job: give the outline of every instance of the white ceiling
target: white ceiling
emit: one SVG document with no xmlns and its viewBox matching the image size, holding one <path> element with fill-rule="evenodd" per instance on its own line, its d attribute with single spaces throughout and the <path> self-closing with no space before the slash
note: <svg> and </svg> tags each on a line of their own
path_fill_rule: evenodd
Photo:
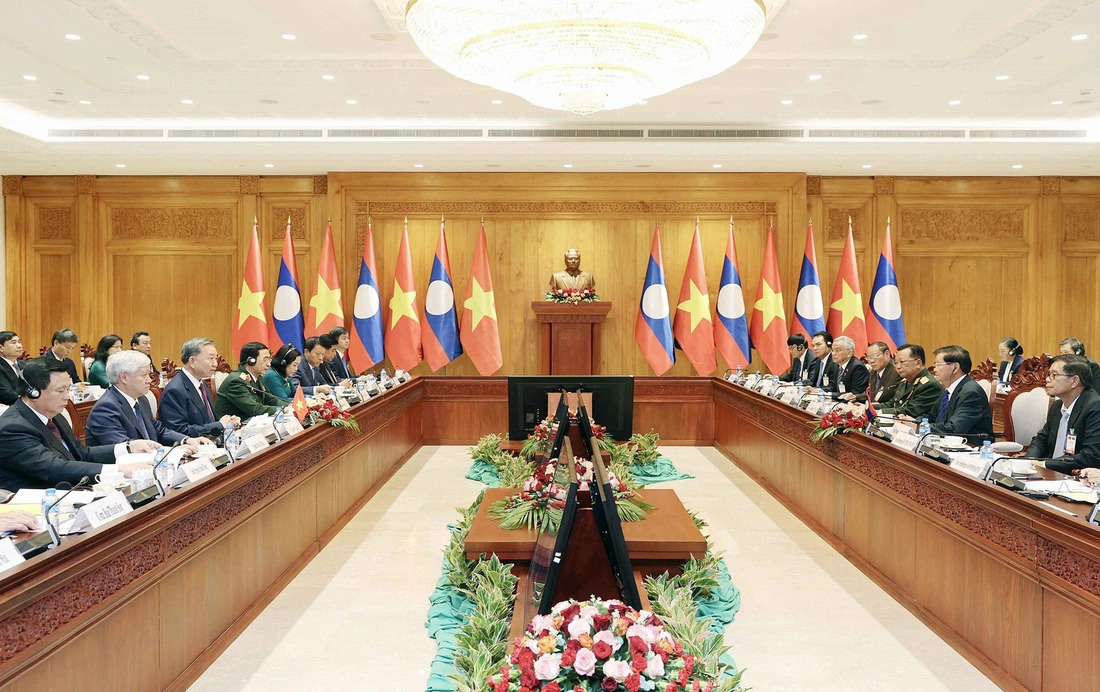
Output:
<svg viewBox="0 0 1100 692">
<path fill-rule="evenodd" d="M 537 108 L 514 96 L 463 82 L 426 61 L 395 19 L 382 12 L 393 0 L 328 0 L 322 4 L 288 0 L 240 0 L 218 3 L 189 0 L 40 0 L 0 5 L 0 174 L 312 174 L 335 170 L 442 170 L 558 170 L 569 162 L 575 171 L 652 170 L 685 171 L 764 171 L 795 170 L 818 174 L 1100 175 L 1100 0 L 787 0 L 773 16 L 763 39 L 740 64 L 720 75 L 629 109 L 582 117 Z M 518 139 L 461 141 L 55 141 L 49 129 L 245 127 L 279 128 L 504 127 L 575 128 L 601 127 L 809 128 L 824 125 L 836 128 L 1027 128 L 1084 130 L 1089 134 L 1073 141 L 765 141 L 547 141 Z"/>
</svg>

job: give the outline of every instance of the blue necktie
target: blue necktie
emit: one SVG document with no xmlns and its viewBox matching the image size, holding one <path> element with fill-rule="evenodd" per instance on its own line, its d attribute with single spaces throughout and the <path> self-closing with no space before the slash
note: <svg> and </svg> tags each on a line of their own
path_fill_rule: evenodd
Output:
<svg viewBox="0 0 1100 692">
<path fill-rule="evenodd" d="M 1063 406 L 1061 419 L 1059 425 L 1053 453 L 1051 458 L 1055 459 L 1064 455 L 1066 438 L 1068 430 L 1069 411 Z"/>
<path fill-rule="evenodd" d="M 138 403 L 135 401 L 134 411 L 137 421 L 137 425 L 139 432 L 143 435 L 142 439 L 151 440 L 155 438 L 150 437 L 144 421 L 143 416 Z"/>
<path fill-rule="evenodd" d="M 941 402 L 937 419 L 937 423 L 942 423 L 944 422 L 949 402 L 949 392 L 945 389 Z"/>
</svg>

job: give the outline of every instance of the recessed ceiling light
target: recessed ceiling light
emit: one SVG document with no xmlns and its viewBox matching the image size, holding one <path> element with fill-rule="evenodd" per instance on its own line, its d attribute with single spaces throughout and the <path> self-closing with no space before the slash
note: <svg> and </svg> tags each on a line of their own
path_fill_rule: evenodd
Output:
<svg viewBox="0 0 1100 692">
<path fill-rule="evenodd" d="M 1086 40 L 1089 36 L 1086 34 L 1077 34 L 1072 36 L 1071 35 L 1071 40 L 1076 41 Z"/>
<path fill-rule="evenodd" d="M 330 81 L 335 79 L 335 76 L 330 74 L 326 74 L 322 75 L 322 80 Z"/>
<path fill-rule="evenodd" d="M 868 34 L 864 33 L 858 33 L 854 35 L 853 34 L 852 39 L 858 41 L 864 40 L 868 38 Z"/>
<path fill-rule="evenodd" d="M 961 100 L 956 99 L 948 102 L 948 105 L 955 106 L 959 105 L 961 104 Z"/>
<path fill-rule="evenodd" d="M 146 81 L 150 79 L 149 75 L 139 74 L 137 76 L 136 74 L 136 79 L 143 81 Z"/>
<path fill-rule="evenodd" d="M 23 75 L 23 79 L 29 81 L 35 81 L 37 80 L 37 76 L 33 75 Z"/>
<path fill-rule="evenodd" d="M 491 100 L 491 105 L 499 105 L 503 104 L 503 100 L 501 99 L 495 99 Z"/>
<path fill-rule="evenodd" d="M 116 169 L 117 168 L 125 168 L 126 166 L 127 165 L 122 163 L 119 163 L 115 164 Z"/>
<path fill-rule="evenodd" d="M 793 100 L 789 99 L 784 99 L 779 102 L 783 105 L 789 105 L 793 104 Z"/>
<path fill-rule="evenodd" d="M 1021 164 L 1013 164 L 1011 167 L 1014 169 L 1019 169 L 1023 168 L 1023 165 Z"/>
<path fill-rule="evenodd" d="M 81 39 L 80 35 L 69 33 L 64 35 L 67 40 L 77 41 Z"/>
<path fill-rule="evenodd" d="M 295 34 L 287 33 L 281 34 L 281 38 L 285 40 L 292 41 L 296 39 L 297 38 Z"/>
<path fill-rule="evenodd" d="M 872 168 L 872 165 L 870 164 L 862 164 L 861 168 L 862 167 L 864 169 L 868 169 Z"/>
<path fill-rule="evenodd" d="M 877 105 L 882 103 L 882 101 L 878 99 L 867 99 L 869 100 L 864 100 L 863 99 L 862 104 L 867 105 Z"/>
<path fill-rule="evenodd" d="M 412 165 L 415 167 L 413 168 L 423 168 L 424 166 L 424 164 L 420 163 L 416 163 Z"/>
<path fill-rule="evenodd" d="M 1050 102 L 1050 105 L 1054 105 L 1056 106 L 1065 104 L 1063 100 L 1054 100 Z"/>
<path fill-rule="evenodd" d="M 358 101 L 355 99 L 348 99 L 344 102 L 348 105 L 357 105 Z"/>
<path fill-rule="evenodd" d="M 722 164 L 718 163 L 714 164 L 712 164 L 712 167 L 716 169 L 722 168 Z"/>
<path fill-rule="evenodd" d="M 191 105 L 193 104 L 193 100 L 188 98 L 186 98 L 181 100 L 181 104 L 187 105 Z"/>
<path fill-rule="evenodd" d="M 275 166 L 275 164 L 271 163 L 267 163 L 263 165 L 266 167 L 264 168 L 274 168 Z"/>
<path fill-rule="evenodd" d="M 262 104 L 268 104 L 266 105 L 276 104 L 279 102 L 278 101 L 274 99 L 260 99 L 258 102 Z"/>
<path fill-rule="evenodd" d="M 573 166 L 573 164 L 569 163 L 563 165 L 564 168 L 572 168 Z"/>
<path fill-rule="evenodd" d="M 49 99 L 47 99 L 48 102 L 62 104 L 69 103 L 65 99 L 53 98 Z"/>
<path fill-rule="evenodd" d="M 1009 79 L 1009 75 L 999 75 L 995 77 L 995 80 L 1000 81 L 1005 81 Z"/>
<path fill-rule="evenodd" d="M 819 74 L 813 74 L 809 75 L 809 80 L 812 81 L 816 81 L 821 80 L 822 76 Z"/>
<path fill-rule="evenodd" d="M 92 102 L 89 100 L 80 100 L 79 103 L 81 105 L 90 105 Z"/>
</svg>

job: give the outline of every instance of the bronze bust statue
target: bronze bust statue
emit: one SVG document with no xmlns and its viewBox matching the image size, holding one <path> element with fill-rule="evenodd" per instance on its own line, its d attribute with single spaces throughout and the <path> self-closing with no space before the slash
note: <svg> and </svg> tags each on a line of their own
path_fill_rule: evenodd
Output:
<svg viewBox="0 0 1100 692">
<path fill-rule="evenodd" d="M 595 282 L 592 275 L 580 269 L 581 253 L 575 249 L 568 249 L 565 253 L 564 258 L 566 267 L 564 271 L 555 272 L 551 277 L 549 282 L 551 289 L 574 289 L 578 290 L 589 289 L 594 290 Z"/>
</svg>

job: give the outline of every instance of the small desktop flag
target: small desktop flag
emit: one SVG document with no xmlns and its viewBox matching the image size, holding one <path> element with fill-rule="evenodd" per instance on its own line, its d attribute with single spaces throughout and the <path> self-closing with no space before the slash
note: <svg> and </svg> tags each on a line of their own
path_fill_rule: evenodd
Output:
<svg viewBox="0 0 1100 692">
<path fill-rule="evenodd" d="M 751 359 L 750 344 L 744 299 L 734 241 L 733 220 L 731 216 L 729 227 L 729 232 L 716 308 L 715 343 L 728 368 L 746 367 Z"/>
<path fill-rule="evenodd" d="M 786 342 L 788 337 L 785 313 L 774 235 L 774 227 L 770 226 L 767 233 L 766 245 L 754 309 L 750 323 L 750 339 L 770 372 L 776 375 L 785 371 L 790 367 L 790 358 Z"/>
<path fill-rule="evenodd" d="M 858 275 L 851 221 L 849 216 L 849 227 L 838 272 L 827 322 L 827 331 L 835 338 L 841 335 L 851 337 L 855 344 L 854 357 L 861 358 L 865 353 L 868 342 Z"/>
<path fill-rule="evenodd" d="M 295 254 L 291 231 L 291 220 L 288 216 L 284 240 L 283 254 L 281 260 L 272 317 L 276 338 L 269 345 L 273 352 L 283 344 L 291 344 L 300 352 L 304 352 L 304 323 L 299 285 L 297 275 Z"/>
<path fill-rule="evenodd" d="M 388 304 L 387 327 L 384 340 L 385 350 L 394 366 L 405 371 L 409 371 L 422 361 L 421 325 L 416 304 L 416 295 L 406 217 L 396 264 L 392 295 Z"/>
<path fill-rule="evenodd" d="M 441 216 L 440 230 L 424 306 L 424 314 L 427 327 L 423 335 L 423 345 L 424 355 L 433 373 L 462 354 L 450 267 L 444 228 L 444 222 Z"/>
<path fill-rule="evenodd" d="M 331 221 L 329 221 L 325 233 L 317 274 L 315 294 L 310 300 L 306 321 L 306 328 L 311 335 L 318 335 L 329 332 L 334 328 L 344 326 L 344 316 L 332 235 Z"/>
<path fill-rule="evenodd" d="M 664 273 L 659 224 L 654 233 L 635 325 L 635 337 L 639 347 L 650 366 L 658 376 L 666 372 L 674 365 L 673 340 L 669 312 L 670 312 Z"/>
<path fill-rule="evenodd" d="M 705 273 L 698 218 L 697 221 L 676 311 L 673 321 L 673 332 L 676 344 L 685 354 L 698 374 L 702 376 L 710 376 L 716 369 L 715 346 L 707 283 Z"/>
<path fill-rule="evenodd" d="M 304 421 L 309 415 L 309 409 L 304 395 L 304 391 L 300 384 L 296 388 L 294 396 L 291 403 L 291 407 L 295 415 L 300 422 Z"/>
<path fill-rule="evenodd" d="M 896 353 L 898 346 L 906 342 L 906 337 L 891 241 L 890 222 L 888 217 L 885 237 L 877 268 L 870 301 L 866 325 L 868 342 L 881 341 L 887 344 L 891 353 Z"/>
<path fill-rule="evenodd" d="M 357 372 L 363 372 L 383 361 L 385 356 L 380 294 L 377 279 L 377 268 L 374 251 L 372 221 L 368 216 L 368 225 L 365 238 L 353 310 L 353 317 L 348 352 L 353 368 Z"/>
<path fill-rule="evenodd" d="M 791 322 L 790 334 L 803 334 L 809 344 L 813 334 L 825 330 L 825 317 L 814 243 L 812 221 L 807 231 L 805 249 L 801 269 L 799 285 L 795 303 L 795 313 Z"/>
<path fill-rule="evenodd" d="M 243 281 L 237 307 L 237 317 L 232 336 L 233 359 L 237 358 L 243 345 L 254 341 L 264 343 L 270 338 L 270 332 L 264 304 L 265 291 L 260 246 L 258 235 L 258 225 L 255 220 L 245 265 Z"/>
<path fill-rule="evenodd" d="M 499 335 L 494 292 L 490 270 L 484 225 L 482 221 L 471 269 L 467 295 L 464 302 L 460 325 L 460 339 L 465 351 L 481 375 L 488 376 L 500 369 L 503 363 Z"/>
</svg>

